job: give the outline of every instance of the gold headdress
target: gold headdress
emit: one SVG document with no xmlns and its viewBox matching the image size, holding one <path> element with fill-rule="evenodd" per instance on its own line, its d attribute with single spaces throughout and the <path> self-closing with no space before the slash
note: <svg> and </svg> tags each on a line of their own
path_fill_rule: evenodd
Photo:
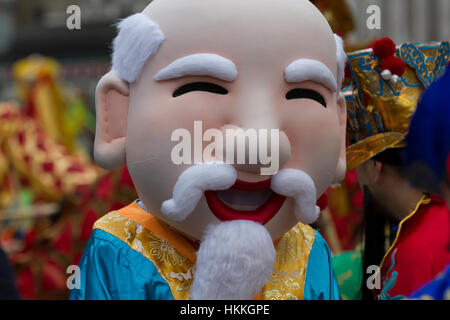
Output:
<svg viewBox="0 0 450 320">
<path fill-rule="evenodd" d="M 353 16 L 350 8 L 345 0 L 310 0 L 322 13 L 325 17 L 329 23 L 333 31 L 341 36 L 353 31 L 355 27 Z"/>
<path fill-rule="evenodd" d="M 404 137 L 408 131 L 410 121 L 422 93 L 428 86 L 442 75 L 450 59 L 449 55 L 450 47 L 448 42 L 441 43 L 406 43 L 396 47 L 392 59 L 400 62 L 403 66 L 402 74 L 396 74 L 385 68 L 385 63 L 381 64 L 382 59 L 374 54 L 374 49 L 361 50 L 349 54 L 349 63 L 352 79 L 351 89 L 347 95 L 347 133 L 351 144 L 347 149 L 347 162 L 348 170 L 352 169 L 381 152 L 389 148 L 399 148 L 404 146 Z"/>
</svg>

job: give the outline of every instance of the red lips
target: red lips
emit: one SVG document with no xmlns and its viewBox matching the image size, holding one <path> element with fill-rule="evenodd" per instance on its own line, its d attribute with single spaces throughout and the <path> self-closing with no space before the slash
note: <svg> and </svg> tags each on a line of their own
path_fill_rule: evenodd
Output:
<svg viewBox="0 0 450 320">
<path fill-rule="evenodd" d="M 257 182 L 249 182 L 240 180 L 236 180 L 235 184 L 231 187 L 231 189 L 242 190 L 255 190 L 268 189 L 270 188 L 271 179 L 266 180 Z"/>
<path fill-rule="evenodd" d="M 253 210 L 239 210 L 231 208 L 221 200 L 220 200 L 215 191 L 205 191 L 205 198 L 210 209 L 217 218 L 222 221 L 241 220 L 249 220 L 260 223 L 264 225 L 275 216 L 285 201 L 286 197 L 273 193 L 267 201 L 260 206 Z M 255 190 L 270 189 L 270 179 L 258 182 L 249 182 L 238 180 L 236 182 L 231 188 L 237 190 Z"/>
</svg>

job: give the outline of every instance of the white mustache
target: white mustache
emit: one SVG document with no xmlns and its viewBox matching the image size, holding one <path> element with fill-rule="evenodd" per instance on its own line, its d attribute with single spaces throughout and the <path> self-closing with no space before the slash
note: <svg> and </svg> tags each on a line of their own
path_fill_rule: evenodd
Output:
<svg viewBox="0 0 450 320">
<path fill-rule="evenodd" d="M 179 177 L 173 190 L 173 197 L 163 202 L 161 209 L 162 213 L 168 218 L 174 221 L 183 221 L 191 214 L 202 197 L 204 192 L 208 190 L 225 190 L 233 186 L 237 178 L 237 173 L 234 167 L 228 164 L 221 162 L 198 163 L 184 171 Z"/>
<path fill-rule="evenodd" d="M 295 169 L 283 169 L 273 176 L 271 182 L 271 189 L 277 193 L 288 197 L 292 197 L 295 201 L 295 214 L 298 220 L 304 224 L 313 224 L 318 218 L 320 213 L 320 209 L 316 204 L 316 191 L 314 183 L 311 177 L 303 171 Z"/>
<path fill-rule="evenodd" d="M 232 165 L 221 162 L 198 163 L 184 171 L 179 177 L 175 185 L 172 198 L 162 203 L 161 212 L 169 219 L 176 221 L 183 221 L 191 214 L 202 197 L 204 192 L 208 190 L 225 190 L 234 185 L 237 179 L 237 171 Z M 319 215 L 320 211 L 319 207 L 315 205 L 316 201 L 316 191 L 314 183 L 311 177 L 303 171 L 295 169 L 282 169 L 272 176 L 271 185 L 271 189 L 278 194 L 295 199 L 295 213 L 297 220 L 305 224 L 310 224 L 316 221 Z"/>
</svg>

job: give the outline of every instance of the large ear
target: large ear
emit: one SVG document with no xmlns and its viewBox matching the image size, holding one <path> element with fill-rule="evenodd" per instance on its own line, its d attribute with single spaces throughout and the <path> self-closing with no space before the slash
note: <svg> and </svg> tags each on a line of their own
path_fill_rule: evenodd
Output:
<svg viewBox="0 0 450 320">
<path fill-rule="evenodd" d="M 337 104 L 337 108 L 338 116 L 340 127 L 340 133 L 341 137 L 340 144 L 340 153 L 338 162 L 336 170 L 336 177 L 334 183 L 337 183 L 345 178 L 346 168 L 346 132 L 347 114 L 346 101 L 344 95 L 341 93 L 338 99 Z"/>
<path fill-rule="evenodd" d="M 94 156 L 97 163 L 104 168 L 110 170 L 120 167 L 126 163 L 126 153 L 125 149 L 128 107 L 129 101 L 129 84 L 121 79 L 114 71 L 110 71 L 100 79 L 96 89 L 96 131 L 94 147 Z"/>
</svg>

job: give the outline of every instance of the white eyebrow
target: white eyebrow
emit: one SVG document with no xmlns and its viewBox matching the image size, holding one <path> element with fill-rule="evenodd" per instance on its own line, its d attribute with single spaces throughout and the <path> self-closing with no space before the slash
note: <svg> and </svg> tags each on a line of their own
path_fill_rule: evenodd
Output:
<svg viewBox="0 0 450 320">
<path fill-rule="evenodd" d="M 158 72 L 153 78 L 158 81 L 178 78 L 185 76 L 211 76 L 229 82 L 235 80 L 238 74 L 236 66 L 232 61 L 217 54 L 202 53 L 200 54 L 195 54 L 183 57 L 176 60 Z"/>
<path fill-rule="evenodd" d="M 330 69 L 324 64 L 318 60 L 306 59 L 300 59 L 291 63 L 285 70 L 285 78 L 287 82 L 292 83 L 307 81 L 312 81 L 320 83 L 326 87 L 333 91 L 337 91 L 338 87 L 337 81 L 334 76 Z"/>
</svg>

